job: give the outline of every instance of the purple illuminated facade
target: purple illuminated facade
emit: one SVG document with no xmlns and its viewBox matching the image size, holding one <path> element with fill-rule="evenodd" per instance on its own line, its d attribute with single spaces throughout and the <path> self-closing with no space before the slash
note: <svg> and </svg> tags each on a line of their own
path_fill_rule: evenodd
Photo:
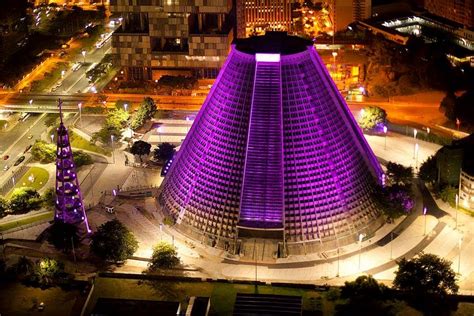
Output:
<svg viewBox="0 0 474 316">
<path fill-rule="evenodd" d="M 57 148 L 56 171 L 56 187 L 55 221 L 73 224 L 83 225 L 88 234 L 90 230 L 84 206 L 76 171 L 76 167 L 74 162 L 72 150 L 70 144 L 68 131 L 63 122 L 62 111 L 62 101 L 58 100 L 58 105 L 60 113 L 60 124 L 57 130 Z"/>
<path fill-rule="evenodd" d="M 332 243 L 335 247 L 355 241 L 360 233 L 370 233 L 381 225 L 379 213 L 371 199 L 372 184 L 382 178 L 382 170 L 311 42 L 281 33 L 268 33 L 262 37 L 254 37 L 235 41 L 229 56 L 207 98 L 166 177 L 160 197 L 164 210 L 173 217 L 182 231 L 211 244 L 226 247 L 237 244 L 241 238 L 255 237 L 279 240 L 290 253 L 296 253 L 303 243 L 308 247 Z"/>
</svg>

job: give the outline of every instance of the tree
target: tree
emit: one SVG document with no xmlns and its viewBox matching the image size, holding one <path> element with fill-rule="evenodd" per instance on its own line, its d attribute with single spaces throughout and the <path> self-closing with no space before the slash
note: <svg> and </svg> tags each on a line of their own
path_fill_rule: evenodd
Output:
<svg viewBox="0 0 474 316">
<path fill-rule="evenodd" d="M 173 268 L 180 263 L 180 259 L 178 258 L 176 248 L 172 245 L 166 242 L 160 242 L 154 246 L 151 261 L 149 264 L 149 271 L 156 271 L 160 269 L 168 269 Z"/>
<path fill-rule="evenodd" d="M 358 277 L 355 281 L 349 282 L 346 281 L 344 285 L 341 289 L 341 298 L 346 300 L 345 304 L 337 306 L 337 311 L 336 315 L 391 315 L 391 306 L 385 302 L 385 298 L 388 288 L 384 285 L 379 283 L 371 276 L 363 276 Z"/>
<path fill-rule="evenodd" d="M 59 283 L 65 279 L 69 279 L 70 277 L 64 270 L 64 263 L 50 258 L 41 258 L 34 266 L 33 272 L 30 276 L 29 281 L 33 283 L 42 287 L 47 287 Z"/>
<path fill-rule="evenodd" d="M 437 181 L 438 175 L 438 171 L 436 157 L 432 155 L 432 156 L 428 157 L 427 160 L 422 163 L 419 170 L 418 175 L 423 181 L 428 183 L 433 184 Z"/>
<path fill-rule="evenodd" d="M 448 185 L 447 185 L 443 187 L 440 192 L 440 197 L 443 201 L 448 203 L 452 206 L 454 207 L 455 206 L 455 202 L 456 196 L 458 193 L 458 189 L 455 187 Z"/>
<path fill-rule="evenodd" d="M 452 121 L 456 120 L 456 106 L 457 98 L 453 91 L 448 91 L 446 95 L 443 99 L 440 104 L 439 110 L 443 113 L 444 113 L 445 117 Z"/>
<path fill-rule="evenodd" d="M 370 106 L 362 109 L 361 114 L 361 115 L 358 122 L 360 127 L 365 130 L 370 130 L 380 125 L 385 124 L 387 116 L 386 111 L 379 107 Z"/>
<path fill-rule="evenodd" d="M 130 152 L 135 155 L 137 155 L 140 157 L 140 161 L 143 162 L 142 156 L 148 156 L 150 153 L 151 146 L 149 143 L 145 142 L 142 140 L 137 140 L 137 141 L 133 143 L 132 148 L 130 148 Z"/>
<path fill-rule="evenodd" d="M 398 269 L 395 273 L 395 278 L 393 282 L 394 287 L 400 290 L 422 295 L 425 294 L 435 294 L 444 296 L 448 294 L 457 294 L 459 287 L 457 283 L 456 273 L 452 270 L 450 261 L 439 257 L 433 254 L 423 254 L 424 253 L 410 260 L 404 258 L 398 262 Z"/>
<path fill-rule="evenodd" d="M 52 244 L 56 248 L 65 252 L 68 252 L 72 250 L 72 246 L 76 247 L 79 245 L 79 241 L 78 230 L 76 226 L 72 224 L 68 223 L 59 222 L 55 222 L 49 229 L 48 242 Z"/>
<path fill-rule="evenodd" d="M 31 210 L 37 209 L 41 207 L 42 201 L 38 192 L 34 188 L 28 187 L 23 187 L 19 188 L 15 188 L 11 196 L 9 206 L 12 212 L 18 214 L 29 212 Z"/>
<path fill-rule="evenodd" d="M 111 142 L 111 136 L 113 135 L 115 138 L 115 140 L 120 140 L 123 129 L 126 127 L 130 114 L 123 109 L 115 109 L 108 112 L 105 122 L 102 128 L 97 132 L 92 135 L 91 141 L 94 142 L 99 139 L 102 143 L 107 144 Z"/>
<path fill-rule="evenodd" d="M 6 216 L 6 213 L 8 209 L 8 204 L 7 200 L 2 197 L 0 197 L 0 218 Z"/>
<path fill-rule="evenodd" d="M 73 156 L 76 167 L 80 167 L 85 165 L 89 165 L 93 163 L 93 160 L 91 156 L 83 151 L 79 150 L 77 151 L 73 151 Z"/>
<path fill-rule="evenodd" d="M 134 115 L 131 122 L 130 127 L 131 129 L 135 130 L 141 127 L 146 121 L 147 120 L 152 118 L 156 112 L 157 111 L 157 107 L 153 99 L 149 97 L 145 97 L 143 101 L 136 113 Z"/>
<path fill-rule="evenodd" d="M 98 229 L 96 233 L 92 234 L 91 251 L 99 257 L 105 260 L 117 262 L 126 260 L 128 258 L 138 249 L 138 242 L 132 233 L 118 220 L 114 219 L 101 225 Z"/>
<path fill-rule="evenodd" d="M 55 144 L 47 143 L 46 142 L 41 140 L 37 140 L 34 144 L 31 149 L 31 153 L 34 159 L 39 161 L 42 163 L 50 163 L 55 161 L 56 157 L 56 146 Z"/>
<path fill-rule="evenodd" d="M 48 208 L 52 208 L 55 206 L 56 198 L 55 189 L 53 188 L 48 188 L 44 193 L 42 197 L 42 206 Z"/>
<path fill-rule="evenodd" d="M 163 162 L 170 160 L 173 156 L 175 152 L 175 146 L 169 143 L 165 142 L 166 143 L 161 143 L 154 151 L 154 155 L 155 159 L 157 159 Z"/>
<path fill-rule="evenodd" d="M 390 221 L 398 218 L 401 216 L 406 214 L 412 210 L 414 206 L 414 201 L 409 192 L 403 187 L 397 185 L 389 187 L 376 186 L 372 193 L 372 197 L 378 208 L 384 215 L 386 219 Z"/>
<path fill-rule="evenodd" d="M 411 167 L 404 167 L 403 165 L 391 162 L 388 162 L 387 167 L 387 181 L 390 185 L 409 186 L 411 185 L 413 178 L 413 168 Z"/>
</svg>

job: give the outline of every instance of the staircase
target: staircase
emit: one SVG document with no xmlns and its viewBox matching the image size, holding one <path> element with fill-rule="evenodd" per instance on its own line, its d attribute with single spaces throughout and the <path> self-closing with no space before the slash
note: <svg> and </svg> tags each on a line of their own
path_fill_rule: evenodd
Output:
<svg viewBox="0 0 474 316">
<path fill-rule="evenodd" d="M 241 203 L 240 224 L 247 227 L 272 228 L 281 228 L 283 224 L 284 196 L 283 151 L 282 112 L 281 89 L 281 70 L 279 62 L 257 62 L 255 73 L 255 79 L 250 119 Z"/>
</svg>

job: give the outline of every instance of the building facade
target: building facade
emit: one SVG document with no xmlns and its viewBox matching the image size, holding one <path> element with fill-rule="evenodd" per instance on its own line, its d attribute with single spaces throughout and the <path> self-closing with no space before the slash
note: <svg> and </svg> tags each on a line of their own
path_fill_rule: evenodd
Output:
<svg viewBox="0 0 474 316">
<path fill-rule="evenodd" d="M 371 0 L 332 0 L 331 5 L 332 9 L 331 14 L 334 30 L 336 32 L 344 30 L 348 27 L 348 25 L 354 22 L 363 20 L 367 19 L 371 17 L 372 7 Z"/>
<path fill-rule="evenodd" d="M 122 17 L 122 24 L 112 36 L 112 52 L 118 56 L 119 63 L 125 70 L 129 79 L 134 80 L 146 80 L 157 79 L 164 74 L 194 75 L 198 77 L 212 78 L 216 76 L 225 59 L 228 54 L 233 37 L 233 31 L 231 18 L 232 0 L 110 0 L 110 8 L 113 13 Z"/>
<path fill-rule="evenodd" d="M 370 234 L 381 225 L 379 213 L 371 197 L 375 183 L 382 178 L 382 170 L 353 117 L 313 46 L 312 42 L 277 32 L 267 32 L 265 36 L 253 37 L 236 41 L 228 58 L 193 124 L 164 181 L 159 199 L 165 213 L 174 218 L 179 230 L 204 242 L 240 253 L 250 238 L 263 238 L 270 241 L 265 246 L 270 253 L 287 253 L 316 252 L 325 247 L 332 249 L 357 241 L 361 236 Z"/>
<path fill-rule="evenodd" d="M 244 38 L 253 35 L 261 35 L 265 33 L 265 31 L 292 31 L 292 23 L 291 0 L 237 0 L 236 3 L 237 27 L 237 38 Z"/>
<path fill-rule="evenodd" d="M 474 175 L 471 175 L 466 172 L 462 170 L 461 171 L 460 175 L 459 194 L 459 205 L 463 207 L 464 208 L 474 211 Z"/>
<path fill-rule="evenodd" d="M 447 19 L 461 24 L 468 28 L 474 27 L 474 0 L 425 0 L 425 9 L 433 14 Z"/>
</svg>

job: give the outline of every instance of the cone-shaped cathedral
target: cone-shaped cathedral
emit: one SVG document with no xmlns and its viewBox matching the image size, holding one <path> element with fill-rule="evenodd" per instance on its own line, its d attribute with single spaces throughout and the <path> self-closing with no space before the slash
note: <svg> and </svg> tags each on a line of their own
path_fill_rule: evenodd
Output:
<svg viewBox="0 0 474 316">
<path fill-rule="evenodd" d="M 360 233 L 372 232 L 380 226 L 379 214 L 371 198 L 374 183 L 382 177 L 382 170 L 311 42 L 275 31 L 264 36 L 234 41 L 230 54 L 172 165 L 166 177 L 160 199 L 163 209 L 174 217 L 180 229 L 204 241 L 227 248 L 236 245 L 241 238 L 260 237 L 279 240 L 290 253 L 301 253 L 301 243 L 305 242 L 305 251 L 317 250 L 324 244 L 335 247 L 356 241 Z"/>
</svg>

